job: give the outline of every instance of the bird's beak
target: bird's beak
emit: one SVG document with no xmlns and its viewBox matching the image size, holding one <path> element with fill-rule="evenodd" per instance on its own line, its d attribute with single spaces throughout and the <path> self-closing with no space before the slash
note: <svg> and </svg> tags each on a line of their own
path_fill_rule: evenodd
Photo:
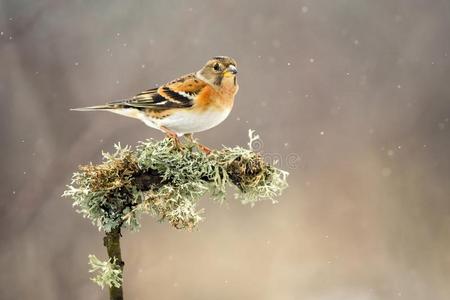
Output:
<svg viewBox="0 0 450 300">
<path fill-rule="evenodd" d="M 238 73 L 237 68 L 233 65 L 229 65 L 227 69 L 226 69 L 224 73 L 224 77 L 231 77 L 237 74 Z"/>
</svg>

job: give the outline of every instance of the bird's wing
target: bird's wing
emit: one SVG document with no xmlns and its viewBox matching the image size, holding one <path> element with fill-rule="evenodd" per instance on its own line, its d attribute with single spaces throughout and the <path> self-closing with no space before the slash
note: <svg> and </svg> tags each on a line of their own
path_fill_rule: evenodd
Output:
<svg viewBox="0 0 450 300">
<path fill-rule="evenodd" d="M 195 76 L 195 74 L 188 74 L 170 82 L 160 87 L 144 91 L 130 99 L 109 103 L 112 105 L 123 107 L 142 109 L 163 110 L 175 108 L 186 108 L 194 106 L 194 101 L 197 95 L 204 89 L 207 84 Z"/>
</svg>

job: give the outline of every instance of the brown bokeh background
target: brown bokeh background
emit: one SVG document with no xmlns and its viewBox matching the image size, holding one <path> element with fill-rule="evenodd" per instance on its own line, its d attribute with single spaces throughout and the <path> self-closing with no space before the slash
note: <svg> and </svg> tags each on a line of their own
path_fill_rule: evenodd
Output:
<svg viewBox="0 0 450 300">
<path fill-rule="evenodd" d="M 78 164 L 100 161 L 101 150 L 111 151 L 115 142 L 133 145 L 141 139 L 163 136 L 139 122 L 111 114 L 70 112 L 68 108 L 90 105 L 124 97 L 200 68 L 209 57 L 226 54 L 238 59 L 240 89 L 233 112 L 221 126 L 197 135 L 206 145 L 246 145 L 249 127 L 262 135 L 264 153 L 280 159 L 280 166 L 290 172 L 290 186 L 275 206 L 266 200 L 253 208 L 236 203 L 232 196 L 221 206 L 206 199 L 199 204 L 206 208 L 205 221 L 193 232 L 178 231 L 146 215 L 141 232 L 123 235 L 126 299 L 315 299 L 321 300 L 450 299 L 450 1 L 393 0 L 198 1 L 36 1 L 0 0 L 0 5 L 0 125 L 1 148 L 0 257 L 0 299 L 107 299 L 107 294 L 89 280 L 87 257 L 90 252 L 105 258 L 101 233 L 72 209 L 70 200 L 60 197 Z"/>
</svg>

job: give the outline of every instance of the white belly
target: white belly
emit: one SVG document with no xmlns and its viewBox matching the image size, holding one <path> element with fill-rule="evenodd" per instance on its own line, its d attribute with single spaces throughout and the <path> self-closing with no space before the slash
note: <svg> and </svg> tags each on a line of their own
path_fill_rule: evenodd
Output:
<svg viewBox="0 0 450 300">
<path fill-rule="evenodd" d="M 204 131 L 216 126 L 225 120 L 230 113 L 231 109 L 220 111 L 215 110 L 205 111 L 201 113 L 195 113 L 191 111 L 178 111 L 162 119 L 155 119 L 148 116 L 136 109 L 122 109 L 118 110 L 112 109 L 111 112 L 139 119 L 144 122 L 148 126 L 160 130 L 160 127 L 163 126 L 175 132 L 181 136 L 186 133 L 194 133 Z"/>
<path fill-rule="evenodd" d="M 156 120 L 156 123 L 160 126 L 164 126 L 175 132 L 179 134 L 192 133 L 204 131 L 216 126 L 225 120 L 229 114 L 231 110 L 218 111 L 216 110 L 212 110 L 199 113 L 195 113 L 188 111 L 182 111 L 176 112 L 169 116 L 165 118 L 160 120 Z"/>
</svg>

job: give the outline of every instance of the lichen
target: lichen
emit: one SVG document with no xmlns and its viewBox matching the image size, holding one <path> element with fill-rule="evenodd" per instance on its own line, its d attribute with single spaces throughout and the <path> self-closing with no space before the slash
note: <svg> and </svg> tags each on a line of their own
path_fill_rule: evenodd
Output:
<svg viewBox="0 0 450 300">
<path fill-rule="evenodd" d="M 140 225 L 140 215 L 151 214 L 179 229 L 193 229 L 202 219 L 202 210 L 197 207 L 199 199 L 208 194 L 211 199 L 221 202 L 225 199 L 227 186 L 237 187 L 236 196 L 242 203 L 253 205 L 261 199 L 275 200 L 287 186 L 286 180 L 288 173 L 273 166 L 264 161 L 263 157 L 252 149 L 252 144 L 260 138 L 250 131 L 249 149 L 238 147 L 214 150 L 209 156 L 198 150 L 193 144 L 187 144 L 180 150 L 170 138 L 158 141 L 152 139 L 142 142 L 133 150 L 129 147 L 121 147 L 120 144 L 115 145 L 115 153 L 103 153 L 104 160 L 102 164 L 80 166 L 78 172 L 74 173 L 71 183 L 63 195 L 72 198 L 77 211 L 90 220 L 101 230 L 109 233 L 113 228 L 124 227 L 136 231 Z"/>
<path fill-rule="evenodd" d="M 91 278 L 92 281 L 99 285 L 103 289 L 105 285 L 111 287 L 113 286 L 119 288 L 122 283 L 122 273 L 121 269 L 117 265 L 115 259 L 110 259 L 103 262 L 94 255 L 89 255 L 89 264 L 91 268 L 89 271 L 91 273 L 96 273 L 94 277 Z"/>
</svg>

